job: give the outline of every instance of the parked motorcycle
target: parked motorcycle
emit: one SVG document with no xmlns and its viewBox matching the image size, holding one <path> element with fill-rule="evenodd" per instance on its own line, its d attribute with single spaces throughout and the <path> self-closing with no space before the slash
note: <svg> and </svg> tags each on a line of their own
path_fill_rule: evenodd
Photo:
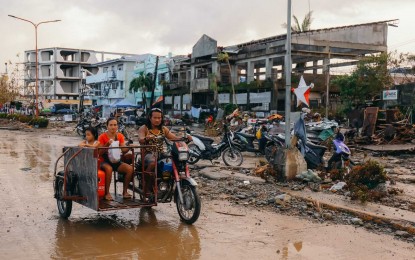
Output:
<svg viewBox="0 0 415 260">
<path fill-rule="evenodd" d="M 122 133 L 124 136 L 126 140 L 130 139 L 130 136 L 126 128 L 126 125 L 121 121 L 123 120 L 118 120 L 118 132 Z"/>
<path fill-rule="evenodd" d="M 75 131 L 76 131 L 79 136 L 85 137 L 85 132 L 87 128 L 91 127 L 91 120 L 87 118 L 83 117 L 82 117 L 76 126 L 74 130 Z"/>
<path fill-rule="evenodd" d="M 191 134 L 194 142 L 189 145 L 190 153 L 189 164 L 193 164 L 197 163 L 201 159 L 208 160 L 213 161 L 211 160 L 218 159 L 221 155 L 224 162 L 227 166 L 240 166 L 243 162 L 243 157 L 240 148 L 237 144 L 233 142 L 230 133 L 228 125 L 224 124 L 224 131 L 222 141 L 217 144 L 213 144 L 214 140 L 210 138 L 198 135 Z"/>
<path fill-rule="evenodd" d="M 350 150 L 344 142 L 345 136 L 341 133 L 339 131 L 336 135 L 335 139 L 333 140 L 334 152 L 329 161 L 328 162 L 328 166 L 327 170 L 329 171 L 332 169 L 345 169 L 348 174 L 350 170 L 355 164 L 350 158 L 351 153 Z"/>
<path fill-rule="evenodd" d="M 194 223 L 199 217 L 201 209 L 201 201 L 196 189 L 197 185 L 196 181 L 191 177 L 188 165 L 189 155 L 189 149 L 186 143 L 186 139 L 175 141 L 170 141 L 166 139 L 165 140 L 170 152 L 167 154 L 159 154 L 157 165 L 157 176 L 155 179 L 155 186 L 150 196 L 144 194 L 142 174 L 142 170 L 143 168 L 141 160 L 136 160 L 134 177 L 138 179 L 135 189 L 142 198 L 149 197 L 159 203 L 170 203 L 174 198 L 179 215 L 183 222 L 190 224 Z"/>
<path fill-rule="evenodd" d="M 264 127 L 261 132 L 262 137 L 258 140 L 258 136 L 252 134 L 248 134 L 242 131 L 231 131 L 232 140 L 240 146 L 238 146 L 242 152 L 252 152 L 256 154 L 257 155 L 261 154 L 265 154 L 265 147 L 275 145 L 274 140 L 270 137 L 269 137 L 265 127 Z M 255 128 L 259 130 L 259 126 Z"/>
<path fill-rule="evenodd" d="M 304 157 L 307 164 L 307 169 L 316 169 L 319 167 L 324 167 L 325 163 L 324 158 L 325 151 L 326 151 L 328 147 L 319 145 L 313 143 L 307 139 L 307 134 L 304 119 L 304 114 L 302 114 L 298 120 L 294 125 L 294 134 L 297 139 L 296 146 L 300 151 Z M 271 163 L 275 155 L 277 150 L 283 148 L 285 145 L 285 135 L 279 134 L 270 138 L 274 139 L 275 146 L 269 146 L 265 148 L 266 159 Z"/>
</svg>

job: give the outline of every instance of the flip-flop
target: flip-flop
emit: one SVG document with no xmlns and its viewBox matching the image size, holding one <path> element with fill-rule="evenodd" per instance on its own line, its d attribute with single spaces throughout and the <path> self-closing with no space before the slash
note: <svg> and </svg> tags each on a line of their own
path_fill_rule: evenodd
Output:
<svg viewBox="0 0 415 260">
<path fill-rule="evenodd" d="M 123 195 L 123 198 L 126 199 L 132 198 L 132 195 L 130 194 L 126 194 L 128 195 Z"/>
<path fill-rule="evenodd" d="M 108 198 L 104 196 L 104 200 L 111 201 L 115 200 L 111 197 L 109 198 Z"/>
</svg>

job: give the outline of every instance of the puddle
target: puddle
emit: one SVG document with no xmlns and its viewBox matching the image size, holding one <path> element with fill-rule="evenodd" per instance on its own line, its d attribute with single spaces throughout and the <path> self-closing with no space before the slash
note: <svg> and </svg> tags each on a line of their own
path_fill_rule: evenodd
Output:
<svg viewBox="0 0 415 260">
<path fill-rule="evenodd" d="M 115 215 L 102 215 L 95 218 L 87 219 L 81 219 L 73 221 L 58 219 L 55 236 L 54 250 L 51 254 L 51 258 L 58 259 L 65 258 L 69 259 L 80 258 L 97 255 L 103 257 L 127 259 L 197 259 L 200 257 L 201 249 L 199 234 L 195 227 L 175 222 L 176 223 L 157 219 L 156 212 L 152 209 L 146 209 L 144 208 L 139 210 L 138 218 L 135 220 L 126 220 Z"/>
<path fill-rule="evenodd" d="M 279 254 L 281 255 L 281 259 L 285 260 L 288 259 L 299 259 L 297 258 L 306 259 L 325 259 L 328 255 L 335 256 L 336 252 L 331 248 L 320 245 L 316 245 L 309 242 L 297 241 L 296 242 L 290 243 L 283 247 L 282 250 L 279 250 Z"/>
</svg>

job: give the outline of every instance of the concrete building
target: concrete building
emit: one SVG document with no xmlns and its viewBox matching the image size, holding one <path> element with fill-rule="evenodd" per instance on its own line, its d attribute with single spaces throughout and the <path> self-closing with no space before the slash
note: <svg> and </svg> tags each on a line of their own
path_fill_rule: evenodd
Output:
<svg viewBox="0 0 415 260">
<path fill-rule="evenodd" d="M 225 47 L 218 46 L 217 41 L 206 35 L 202 36 L 194 46 L 191 55 L 175 62 L 172 76 L 172 80 L 166 89 L 166 99 L 183 99 L 183 95 L 190 94 L 191 104 L 195 106 L 212 106 L 214 98 L 214 88 L 219 89 L 218 101 L 223 104 L 231 102 L 231 79 L 235 86 L 237 104 L 247 109 L 255 109 L 265 111 L 284 111 L 285 96 L 284 61 L 286 49 L 286 34 L 271 37 Z M 394 20 L 322 29 L 292 34 L 293 88 L 298 83 L 299 77 L 303 74 L 308 84 L 313 82 L 315 86 L 311 94 L 310 101 L 315 106 L 331 106 L 333 109 L 336 104 L 338 93 L 337 89 L 331 89 L 327 94 L 327 89 L 330 84 L 330 71 L 336 68 L 353 66 L 365 55 L 382 53 L 387 51 L 387 42 L 388 24 L 393 24 Z M 230 70 L 227 63 L 218 60 L 218 55 L 221 51 L 229 54 Z M 179 107 L 183 107 L 183 103 Z"/>
<path fill-rule="evenodd" d="M 39 72 L 38 76 L 39 96 L 39 101 L 43 103 L 46 107 L 54 103 L 63 103 L 75 105 L 79 103 L 79 95 L 82 84 L 82 70 L 88 70 L 93 71 L 94 69 L 92 65 L 98 62 L 95 51 L 89 50 L 74 49 L 68 48 L 56 48 L 47 48 L 38 50 L 38 66 Z M 26 72 L 24 78 L 25 94 L 34 94 L 36 63 L 36 52 L 32 50 L 30 51 L 25 51 L 24 63 Z"/>
<path fill-rule="evenodd" d="M 152 55 L 148 54 L 142 55 L 121 56 L 121 58 L 104 61 L 94 64 L 95 72 L 89 73 L 86 77 L 86 83 L 91 89 L 88 95 L 93 102 L 93 105 L 110 105 L 122 100 L 127 100 L 133 104 L 137 104 L 135 93 L 129 89 L 131 80 L 135 77 L 135 69 L 137 64 L 145 61 Z"/>
</svg>

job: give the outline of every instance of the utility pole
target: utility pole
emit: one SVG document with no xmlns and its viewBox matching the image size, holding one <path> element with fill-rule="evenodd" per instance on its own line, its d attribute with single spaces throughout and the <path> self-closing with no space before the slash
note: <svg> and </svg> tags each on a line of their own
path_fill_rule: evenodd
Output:
<svg viewBox="0 0 415 260">
<path fill-rule="evenodd" d="M 159 56 L 156 56 L 155 71 L 154 70 L 153 82 L 153 86 L 151 94 L 150 105 L 150 109 L 152 106 L 154 101 L 154 97 L 155 93 L 154 94 L 157 84 L 157 74 L 158 68 Z"/>
<path fill-rule="evenodd" d="M 286 44 L 285 67 L 285 77 L 286 81 L 285 96 L 285 142 L 286 148 L 290 148 L 290 134 L 291 126 L 290 128 L 291 100 L 291 76 L 292 70 L 291 47 L 291 0 L 288 0 L 287 11 L 287 29 Z"/>
<path fill-rule="evenodd" d="M 29 20 L 18 17 L 12 15 L 8 15 L 9 17 L 21 20 L 27 22 L 31 23 L 34 26 L 35 30 L 35 57 L 36 55 L 35 68 L 36 73 L 35 80 L 35 96 L 36 94 L 35 101 L 35 115 L 37 119 L 39 115 L 39 111 L 38 92 L 38 38 L 37 29 L 40 24 L 56 22 L 62 21 L 60 20 L 53 20 L 40 22 L 36 24 L 33 22 Z"/>
</svg>

